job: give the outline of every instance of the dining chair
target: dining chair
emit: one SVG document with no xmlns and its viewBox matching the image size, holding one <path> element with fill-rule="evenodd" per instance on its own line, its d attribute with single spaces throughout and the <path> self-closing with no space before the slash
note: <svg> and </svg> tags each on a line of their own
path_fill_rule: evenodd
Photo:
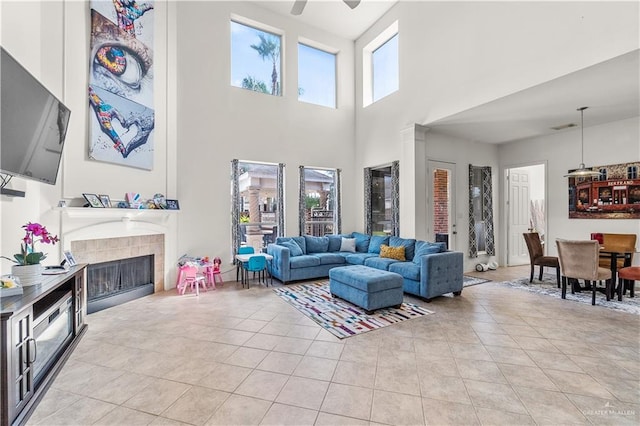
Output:
<svg viewBox="0 0 640 426">
<path fill-rule="evenodd" d="M 249 280 L 248 273 L 253 272 L 255 278 L 255 273 L 258 272 L 258 281 L 261 282 L 261 275 L 263 281 L 266 285 L 266 278 L 267 262 L 265 257 L 260 255 L 250 257 L 245 268 L 244 269 L 245 277 L 244 281 L 247 283 L 247 288 L 249 288 Z"/>
<path fill-rule="evenodd" d="M 254 247 L 250 246 L 242 246 L 238 248 L 237 254 L 251 254 L 255 253 Z M 246 262 L 240 262 L 237 264 L 236 275 L 236 281 L 240 280 L 239 279 L 240 269 L 244 269 L 246 265 Z"/>
<path fill-rule="evenodd" d="M 605 293 L 607 302 L 611 297 L 611 291 L 613 287 L 611 269 L 599 267 L 599 243 L 595 240 L 565 240 L 557 239 L 556 242 L 562 279 L 562 298 L 566 300 L 566 288 L 568 279 L 581 279 L 591 283 L 592 295 L 592 305 L 595 305 L 595 301 L 597 288 L 596 283 L 606 281 Z"/>
<path fill-rule="evenodd" d="M 530 260 L 531 269 L 530 274 L 530 284 L 533 280 L 534 274 L 534 266 L 539 265 L 539 280 L 542 280 L 543 274 L 543 270 L 545 266 L 555 268 L 556 270 L 557 287 L 560 288 L 560 267 L 558 257 L 549 256 L 545 256 L 540 238 L 538 232 L 531 232 L 529 233 L 523 233 L 524 238 L 528 249 Z"/>
<path fill-rule="evenodd" d="M 631 263 L 633 260 L 633 253 L 635 250 L 637 238 L 637 234 L 624 234 L 602 233 L 602 245 L 606 248 L 610 248 L 614 247 L 619 249 L 631 251 Z M 611 268 L 611 256 L 608 254 L 601 254 L 599 263 L 600 267 Z M 619 257 L 617 260 L 617 269 L 620 269 L 626 266 L 624 258 Z"/>
<path fill-rule="evenodd" d="M 619 288 L 619 301 L 622 295 L 626 293 L 627 287 L 630 292 L 630 297 L 634 298 L 634 293 L 635 281 L 640 281 L 640 266 L 628 266 L 618 270 Z"/>
</svg>

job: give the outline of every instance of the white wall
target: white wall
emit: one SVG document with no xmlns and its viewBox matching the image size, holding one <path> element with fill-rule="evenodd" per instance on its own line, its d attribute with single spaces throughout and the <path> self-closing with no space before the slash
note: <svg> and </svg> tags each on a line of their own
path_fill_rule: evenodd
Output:
<svg viewBox="0 0 640 426">
<path fill-rule="evenodd" d="M 418 124 L 427 126 L 431 122 L 618 56 L 639 47 L 639 6 L 637 2 L 400 2 L 356 41 L 356 79 L 356 169 L 400 159 L 401 177 L 404 161 L 419 178 L 427 165 L 419 166 L 419 158 L 406 158 L 406 129 Z M 362 108 L 362 48 L 397 19 L 399 23 L 400 90 L 367 107 Z M 470 162 L 475 163 L 483 158 L 486 147 L 461 143 L 441 152 L 438 160 L 457 162 L 458 175 Z M 414 212 L 401 212 L 402 217 L 414 213 L 415 217 L 410 225 L 415 227 L 415 234 L 420 234 L 420 222 L 429 222 L 418 202 Z M 457 216 L 461 219 L 468 216 L 466 203 L 457 203 Z M 362 194 L 363 179 L 357 174 L 356 194 Z M 468 180 L 458 179 L 458 188 L 463 192 Z M 528 153 L 521 151 L 520 164 L 529 160 Z M 500 238 L 496 244 L 499 255 L 505 246 Z M 400 226 L 402 234 L 411 233 L 404 225 L 401 220 Z M 363 208 L 360 204 L 356 217 L 362 217 Z M 412 204 L 401 198 L 401 207 Z M 501 232 L 500 224 L 496 220 L 496 233 Z M 461 251 L 467 252 L 466 246 L 457 246 Z M 494 176 L 502 175 L 494 168 Z M 496 208 L 501 204 L 494 198 Z"/>
<path fill-rule="evenodd" d="M 486 2 L 400 2 L 354 44 L 246 2 L 188 1 L 156 3 L 155 81 L 157 166 L 151 173 L 87 160 L 87 99 L 89 36 L 89 5 L 78 0 L 33 2 L 0 0 L 0 37 L 3 44 L 73 110 L 59 184 L 52 186 L 15 179 L 12 188 L 28 191 L 25 199 L 0 198 L 0 254 L 10 255 L 17 250 L 22 233 L 19 227 L 27 221 L 40 221 L 56 233 L 60 231 L 60 213 L 50 211 L 60 198 L 78 198 L 82 192 L 108 193 L 114 197 L 135 190 L 147 198 L 157 192 L 179 199 L 182 207 L 176 228 L 177 252 L 230 258 L 229 165 L 232 158 L 286 163 L 287 234 L 297 234 L 297 165 L 343 168 L 343 230 L 362 230 L 363 207 L 362 168 L 399 159 L 413 161 L 414 185 L 423 184 L 427 158 L 458 162 L 458 188 L 466 187 L 464 171 L 470 162 L 497 163 L 489 157 L 493 148 L 438 139 L 426 133 L 424 146 L 406 157 L 402 150 L 401 130 L 432 121 L 611 58 L 638 48 L 638 2 L 532 2 L 528 3 Z M 229 19 L 231 12 L 284 30 L 285 34 L 284 97 L 274 98 L 229 87 Z M 297 36 L 308 38 L 339 49 L 339 108 L 334 110 L 296 102 Z M 361 48 L 397 18 L 400 30 L 400 91 L 363 110 L 360 82 L 362 63 Z M 532 154 L 524 148 L 511 152 L 506 147 L 500 165 L 522 162 Z M 459 224 L 466 216 L 466 194 L 460 189 L 457 215 Z M 562 164 L 548 170 L 549 181 L 577 164 Z M 625 147 L 638 145 L 637 122 L 628 128 L 632 132 Z M 548 205 L 566 206 L 565 193 L 551 196 Z M 424 206 L 417 206 L 413 226 L 426 220 Z M 550 232 L 558 233 L 564 224 L 552 225 L 553 218 L 566 213 L 550 212 Z M 606 162 L 617 163 L 623 155 L 610 150 Z M 60 259 L 58 248 L 48 251 L 52 262 Z M 602 159 L 590 156 L 585 145 L 585 162 Z M 7 273 L 9 262 L 1 261 L 0 272 Z M 625 149 L 622 140 L 607 144 Z M 575 150 L 568 148 L 559 153 L 567 156 Z M 626 225 L 606 225 L 617 231 Z M 570 234 L 586 232 L 568 227 Z"/>
<path fill-rule="evenodd" d="M 180 252 L 221 257 L 225 261 L 230 259 L 230 163 L 232 159 L 285 163 L 285 181 L 286 235 L 298 234 L 298 165 L 338 168 L 343 169 L 343 230 L 351 232 L 359 221 L 354 215 L 356 200 L 352 184 L 361 173 L 354 167 L 354 89 L 353 42 L 330 35 L 314 28 L 304 26 L 291 19 L 243 2 L 179 2 L 177 6 L 176 46 L 178 54 L 175 60 L 179 64 L 177 112 L 179 149 L 177 154 L 179 199 L 183 210 L 180 215 Z M 283 97 L 275 97 L 230 86 L 230 17 L 231 13 L 284 30 Z M 334 109 L 297 102 L 297 37 L 310 39 L 339 50 L 337 60 L 338 108 Z"/>
<path fill-rule="evenodd" d="M 44 3 L 11 1 L 3 0 L 0 4 L 0 42 L 4 48 L 59 98 L 64 100 L 63 86 L 63 58 L 61 54 L 63 43 L 63 2 L 53 1 Z M 12 258 L 14 254 L 20 252 L 20 244 L 25 231 L 20 227 L 28 222 L 38 222 L 46 226 L 49 231 L 56 235 L 60 233 L 60 216 L 51 210 L 51 206 L 56 204 L 61 196 L 61 175 L 58 174 L 58 183 L 54 186 L 15 177 L 7 187 L 27 193 L 24 198 L 16 197 L 0 196 L 0 255 Z M 61 258 L 61 250 L 59 246 L 44 245 L 36 247 L 48 254 L 47 262 L 58 263 Z M 9 273 L 12 263 L 4 259 L 0 261 L 0 274 Z M 26 17 L 31 24 L 25 25 Z"/>
<path fill-rule="evenodd" d="M 68 0 L 64 3 L 34 2 L 15 2 L 2 0 L 2 44 L 19 52 L 18 58 L 33 63 L 55 83 L 58 94 L 72 110 L 59 183 L 54 188 L 16 178 L 16 189 L 26 189 L 28 194 L 24 199 L 2 198 L 2 247 L 14 253 L 22 236 L 20 226 L 28 220 L 40 221 L 57 233 L 61 232 L 61 214 L 50 209 L 62 198 L 80 200 L 83 192 L 110 194 L 113 199 L 122 199 L 125 192 L 134 191 L 147 198 L 158 192 L 179 200 L 182 209 L 168 239 L 178 240 L 175 246 L 168 248 L 167 256 L 183 254 L 218 256 L 230 261 L 230 162 L 233 158 L 286 164 L 286 233 L 297 234 L 297 181 L 298 165 L 341 168 L 343 172 L 343 228 L 350 231 L 355 227 L 353 186 L 354 176 L 354 87 L 353 42 L 333 36 L 245 2 L 185 1 L 155 3 L 154 85 L 156 124 L 154 132 L 155 164 L 152 172 L 92 161 L 87 158 L 88 138 L 88 113 L 86 92 L 88 81 L 90 15 L 88 2 Z M 230 87 L 230 17 L 234 13 L 281 29 L 285 32 L 284 97 L 272 97 Z M 338 49 L 338 110 L 297 102 L 297 36 L 307 38 Z M 24 26 L 25 15 L 43 24 Z M 10 262 L 2 262 L 3 272 L 8 272 Z M 169 270 L 165 281 L 171 284 L 173 275 Z M 54 67 L 43 66 L 51 59 Z"/>
<path fill-rule="evenodd" d="M 455 212 L 457 234 L 453 237 L 455 241 L 453 246 L 456 251 L 464 252 L 464 271 L 474 270 L 477 263 L 486 263 L 490 260 L 495 260 L 494 256 L 479 254 L 477 258 L 468 258 L 469 246 L 468 242 L 469 236 L 469 192 L 468 188 L 469 182 L 469 164 L 476 166 L 491 166 L 492 172 L 494 215 L 494 238 L 496 249 L 500 248 L 499 242 L 501 237 L 501 230 L 499 226 L 502 216 L 499 208 L 501 197 L 499 190 L 499 170 L 497 158 L 498 145 L 473 142 L 429 131 L 426 135 L 426 157 L 424 161 L 433 160 L 451 162 L 456 164 L 456 187 L 454 191 L 456 214 Z M 429 216 L 425 221 L 431 221 Z"/>
<path fill-rule="evenodd" d="M 521 162 L 524 157 L 532 162 L 547 161 L 547 241 L 552 242 L 548 247 L 548 254 L 554 256 L 558 254 L 554 242 L 557 238 L 570 239 L 589 239 L 592 232 L 622 233 L 631 233 L 640 234 L 640 219 L 568 219 L 568 186 L 566 175 L 569 170 L 577 168 L 580 161 L 580 129 L 558 133 L 554 135 L 529 139 L 501 145 L 498 152 L 501 170 Z M 640 157 L 640 116 L 602 125 L 584 128 L 584 161 L 586 165 L 607 165 L 638 161 Z"/>
</svg>

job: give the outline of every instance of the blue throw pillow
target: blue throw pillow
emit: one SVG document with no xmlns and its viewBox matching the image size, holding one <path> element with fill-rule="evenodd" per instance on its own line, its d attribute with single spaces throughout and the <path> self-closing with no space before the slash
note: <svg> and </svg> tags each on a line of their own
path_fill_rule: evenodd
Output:
<svg viewBox="0 0 640 426">
<path fill-rule="evenodd" d="M 307 254 L 306 243 L 306 241 L 304 237 L 303 236 L 299 236 L 297 237 L 292 237 L 291 239 L 296 242 L 302 251 L 302 254 Z"/>
<path fill-rule="evenodd" d="M 303 255 L 302 249 L 300 247 L 294 240 L 288 240 L 290 241 L 285 241 L 278 244 L 285 247 L 289 249 L 291 258 L 292 257 L 299 256 Z"/>
<path fill-rule="evenodd" d="M 380 254 L 380 248 L 382 244 L 388 245 L 389 241 L 389 237 L 387 236 L 381 236 L 373 235 L 375 236 L 371 236 L 369 245 L 368 249 L 368 253 L 379 254 Z"/>
<path fill-rule="evenodd" d="M 411 260 L 414 258 L 415 250 L 415 245 L 416 239 L 409 239 L 393 236 L 391 236 L 389 240 L 389 246 L 393 247 L 404 246 L 405 248 L 405 257 L 407 260 Z"/>
<path fill-rule="evenodd" d="M 442 252 L 446 251 L 445 247 L 445 243 L 432 243 L 424 241 L 416 241 L 415 248 L 415 254 L 413 259 L 413 263 L 420 264 L 420 260 L 421 256 L 429 254 L 433 254 Z"/>
<path fill-rule="evenodd" d="M 305 235 L 306 252 L 309 254 L 314 253 L 324 253 L 328 252 L 329 244 L 329 238 L 325 236 L 321 237 L 312 236 L 308 235 Z"/>
<path fill-rule="evenodd" d="M 353 232 L 352 235 L 356 240 L 356 251 L 359 252 L 363 253 L 367 253 L 371 237 L 369 235 L 356 232 Z"/>
</svg>

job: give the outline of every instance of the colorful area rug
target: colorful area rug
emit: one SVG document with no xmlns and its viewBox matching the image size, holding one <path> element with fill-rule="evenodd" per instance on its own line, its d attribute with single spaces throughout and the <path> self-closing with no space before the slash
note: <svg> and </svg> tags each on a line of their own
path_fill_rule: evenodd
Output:
<svg viewBox="0 0 640 426">
<path fill-rule="evenodd" d="M 386 308 L 377 310 L 369 315 L 361 308 L 341 299 L 333 298 L 330 293 L 328 280 L 322 282 L 283 286 L 274 289 L 276 294 L 331 333 L 341 339 L 433 313 L 433 312 L 411 303 L 403 303 L 400 308 Z"/>
<path fill-rule="evenodd" d="M 511 287 L 549 296 L 561 299 L 561 288 L 558 289 L 555 274 L 544 274 L 542 282 L 534 278 L 533 283 L 529 283 L 529 278 L 521 278 L 510 282 L 506 281 L 498 284 L 507 285 Z M 634 298 L 629 298 L 629 291 L 622 301 L 618 301 L 616 295 L 614 300 L 607 301 L 604 294 L 597 292 L 596 297 L 596 305 L 619 311 L 640 315 L 640 298 L 637 294 Z M 583 291 L 575 294 L 571 294 L 570 286 L 567 286 L 566 300 L 591 305 L 592 295 L 592 291 Z"/>
<path fill-rule="evenodd" d="M 489 280 L 465 275 L 463 278 L 463 287 L 466 287 L 484 283 L 491 281 Z"/>
</svg>

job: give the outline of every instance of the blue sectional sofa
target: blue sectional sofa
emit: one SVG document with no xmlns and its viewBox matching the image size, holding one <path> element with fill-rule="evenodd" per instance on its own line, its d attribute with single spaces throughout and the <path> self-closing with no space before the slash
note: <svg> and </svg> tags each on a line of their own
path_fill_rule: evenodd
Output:
<svg viewBox="0 0 640 426">
<path fill-rule="evenodd" d="M 292 281 L 329 277 L 329 269 L 350 265 L 361 265 L 397 273 L 403 277 L 403 291 L 428 300 L 434 297 L 449 293 L 460 294 L 463 286 L 463 256 L 461 252 L 447 251 L 443 243 L 432 243 L 419 240 L 385 236 L 372 236 L 355 232 L 350 234 L 333 235 L 322 237 L 307 236 L 293 237 L 278 237 L 274 244 L 267 245 L 267 253 L 273 256 L 271 267 L 271 275 L 285 284 Z M 383 245 L 395 248 L 403 246 L 406 261 L 379 256 Z M 355 251 L 342 251 L 344 238 L 355 242 Z"/>
</svg>

